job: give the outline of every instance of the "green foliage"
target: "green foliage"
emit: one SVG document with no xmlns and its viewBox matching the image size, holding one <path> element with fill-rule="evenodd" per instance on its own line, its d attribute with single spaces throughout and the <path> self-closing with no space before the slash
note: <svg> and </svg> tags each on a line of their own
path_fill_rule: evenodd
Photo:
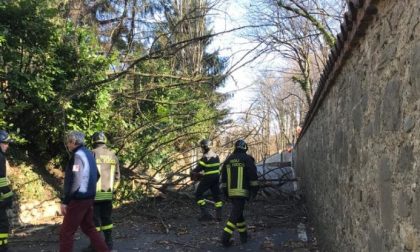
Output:
<svg viewBox="0 0 420 252">
<path fill-rule="evenodd" d="M 59 157 L 64 157 L 63 134 L 68 130 L 80 130 L 89 137 L 97 130 L 105 131 L 123 164 L 130 169 L 151 174 L 171 171 L 177 153 L 185 152 L 201 139 L 210 135 L 225 114 L 216 108 L 226 99 L 214 90 L 224 83 L 220 76 L 226 64 L 226 60 L 218 56 L 217 52 L 205 53 L 209 40 L 201 42 L 204 56 L 202 60 L 202 71 L 192 74 L 186 69 L 177 69 L 172 53 L 162 53 L 160 57 L 145 57 L 112 81 L 104 81 L 115 73 L 121 72 L 127 65 L 126 61 L 143 57 L 153 45 L 154 50 L 163 50 L 172 40 L 169 29 L 162 29 L 165 23 L 148 27 L 148 36 L 159 35 L 159 39 L 151 46 L 147 38 L 132 37 L 128 26 L 115 31 L 110 39 L 104 35 L 105 28 L 85 17 L 76 20 L 58 12 L 59 8 L 55 1 L 39 0 L 0 1 L 0 126 L 12 132 L 18 140 L 18 147 L 22 153 L 28 153 L 31 158 L 40 161 L 62 163 Z M 106 16 L 121 9 L 117 1 L 101 1 L 96 14 Z M 122 182 L 121 198 L 135 199 L 143 194 L 142 190 L 130 188 L 130 178 Z M 140 17 L 147 17 L 167 11 L 167 7 L 156 1 L 151 9 L 146 8 Z M 118 42 L 111 46 L 103 41 Z M 136 191 L 134 197 L 129 191 Z M 147 24 L 135 29 L 145 28 Z"/>
<path fill-rule="evenodd" d="M 19 165 L 21 166 L 16 167 L 10 172 L 9 177 L 12 183 L 12 189 L 18 197 L 20 201 L 39 200 L 45 200 L 54 198 L 57 196 L 52 188 L 49 187 L 42 177 L 33 171 L 32 168 L 24 165 Z"/>
<path fill-rule="evenodd" d="M 64 25 L 54 24 L 50 20 L 55 11 L 46 7 L 46 1 L 3 1 L 0 10 L 0 29 L 3 43 L 0 49 L 1 58 L 0 81 L 8 84 L 1 91 L 0 107 L 4 107 L 0 118 L 3 123 L 7 121 L 13 122 L 13 127 L 21 130 L 20 135 L 29 143 L 21 147 L 30 149 L 31 153 L 36 156 L 48 159 L 60 153 L 63 133 L 67 130 L 81 130 L 89 134 L 102 127 L 109 114 L 101 114 L 99 108 L 106 109 L 104 105 L 109 94 L 106 89 L 88 86 L 94 81 L 105 78 L 111 60 L 101 55 L 95 34 L 91 33 L 88 27 L 74 27 L 69 23 Z"/>
<path fill-rule="evenodd" d="M 122 204 L 126 202 L 133 201 L 139 201 L 144 198 L 145 198 L 146 194 L 144 190 L 144 186 L 139 185 L 134 181 L 130 178 L 122 178 L 121 182 L 119 186 L 116 191 L 116 193 L 114 196 L 114 207 L 118 207 Z"/>
</svg>

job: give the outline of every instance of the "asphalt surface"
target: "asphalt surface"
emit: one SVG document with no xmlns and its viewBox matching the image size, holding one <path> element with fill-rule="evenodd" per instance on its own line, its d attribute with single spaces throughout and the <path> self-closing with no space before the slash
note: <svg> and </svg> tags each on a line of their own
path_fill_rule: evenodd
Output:
<svg viewBox="0 0 420 252">
<path fill-rule="evenodd" d="M 201 222 L 197 221 L 198 211 L 193 199 L 183 198 L 167 199 L 156 200 L 127 205 L 115 210 L 114 219 L 114 251 L 118 252 L 141 251 L 232 251 L 291 251 L 295 252 L 308 251 L 318 251 L 316 239 L 307 216 L 305 206 L 302 202 L 282 198 L 260 199 L 247 204 L 245 214 L 250 238 L 247 243 L 241 245 L 237 232 L 234 236 L 234 244 L 229 248 L 224 248 L 219 241 L 231 206 L 227 203 L 224 209 L 224 220 L 220 222 L 213 221 L 207 222 Z M 38 251 L 49 252 L 58 251 L 58 241 L 59 225 L 61 218 L 57 216 L 55 224 L 21 227 L 14 230 L 11 236 L 9 248 L 11 252 L 34 252 Z M 78 231 L 75 236 L 74 245 L 74 251 L 80 251 L 89 245 L 89 241 L 85 235 Z"/>
</svg>

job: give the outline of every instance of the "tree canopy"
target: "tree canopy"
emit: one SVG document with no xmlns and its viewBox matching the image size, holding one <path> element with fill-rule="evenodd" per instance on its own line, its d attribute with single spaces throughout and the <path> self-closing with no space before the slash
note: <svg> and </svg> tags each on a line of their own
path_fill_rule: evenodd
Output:
<svg viewBox="0 0 420 252">
<path fill-rule="evenodd" d="M 209 137 L 227 112 L 217 108 L 226 98 L 215 90 L 224 83 L 225 59 L 219 56 L 217 51 L 207 51 L 211 38 L 211 32 L 207 27 L 206 14 L 211 6 L 209 1 L 182 1 L 177 4 L 164 1 L 75 1 L 18 0 L 14 1 L 0 1 L 0 127 L 10 131 L 17 140 L 17 146 L 28 159 L 45 162 L 63 159 L 65 151 L 62 141 L 66 130 L 81 130 L 89 138 L 96 131 L 104 131 L 126 167 L 131 170 L 169 169 L 176 159 L 174 153 L 183 153 L 194 147 L 200 138 Z"/>
</svg>

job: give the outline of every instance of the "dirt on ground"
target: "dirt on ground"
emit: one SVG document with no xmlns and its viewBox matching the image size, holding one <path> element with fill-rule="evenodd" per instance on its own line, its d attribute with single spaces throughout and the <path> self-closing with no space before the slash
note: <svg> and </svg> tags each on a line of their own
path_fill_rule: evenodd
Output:
<svg viewBox="0 0 420 252">
<path fill-rule="evenodd" d="M 215 221 L 203 222 L 198 221 L 199 210 L 193 199 L 179 195 L 173 195 L 169 197 L 149 199 L 136 203 L 128 204 L 114 210 L 114 227 L 113 231 L 114 243 L 114 251 L 122 252 L 129 251 L 287 251 L 318 251 L 316 238 L 307 216 L 306 208 L 302 200 L 280 198 L 258 198 L 247 203 L 244 214 L 248 227 L 248 231 L 250 238 L 246 244 L 240 244 L 238 233 L 235 233 L 233 245 L 227 249 L 221 245 L 220 238 L 230 210 L 229 201 L 225 204 L 223 221 L 219 222 Z M 58 251 L 58 236 L 61 220 L 61 216 L 46 221 L 47 224 L 14 228 L 9 243 L 10 251 L 14 252 L 27 251 L 40 251 L 47 252 Z M 78 231 L 75 236 L 74 251 L 79 251 L 88 246 L 89 242 L 85 235 Z M 211 204 L 207 204 L 210 210 L 213 210 Z"/>
</svg>

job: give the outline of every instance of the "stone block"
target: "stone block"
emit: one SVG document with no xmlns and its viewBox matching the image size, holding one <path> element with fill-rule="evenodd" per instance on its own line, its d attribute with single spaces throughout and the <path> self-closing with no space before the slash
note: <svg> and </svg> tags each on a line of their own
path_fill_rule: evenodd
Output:
<svg viewBox="0 0 420 252">
<path fill-rule="evenodd" d="M 373 136 L 380 132 L 381 130 L 381 107 L 379 106 L 378 105 L 375 109 L 373 123 Z"/>
<path fill-rule="evenodd" d="M 405 118 L 404 119 L 403 128 L 404 132 L 408 133 L 412 131 L 411 130 L 415 127 L 415 119 L 413 117 L 409 116 Z"/>
<path fill-rule="evenodd" d="M 406 172 L 410 172 L 413 168 L 415 160 L 414 159 L 414 155 L 413 151 L 414 147 L 412 143 L 407 143 L 401 147 L 399 151 L 398 158 L 397 168 L 399 171 Z"/>
<path fill-rule="evenodd" d="M 354 131 L 360 131 L 361 128 L 363 124 L 362 118 L 363 120 L 363 112 L 361 107 L 361 103 L 358 103 L 354 108 L 352 112 L 352 118 L 354 129 Z"/>
<path fill-rule="evenodd" d="M 398 44 L 393 41 L 392 42 L 388 41 L 387 40 L 387 44 L 384 47 L 382 53 L 381 51 L 381 56 L 379 59 L 378 65 L 376 67 L 379 71 L 384 69 L 390 65 L 389 63 L 394 59 L 397 52 L 397 48 Z"/>
<path fill-rule="evenodd" d="M 382 102 L 382 108 L 381 112 L 382 126 L 383 126 L 382 130 L 387 131 L 398 131 L 399 129 L 401 118 L 401 104 L 400 87 L 401 83 L 398 79 L 393 79 L 387 83 L 383 97 Z"/>
<path fill-rule="evenodd" d="M 382 235 L 377 234 L 375 230 L 370 230 L 369 234 L 368 243 L 368 251 L 373 251 L 377 252 L 382 251 L 387 251 L 385 248 L 385 243 Z"/>
<path fill-rule="evenodd" d="M 404 247 L 405 251 L 418 251 L 416 250 L 418 246 L 419 244 L 420 246 L 420 242 L 417 236 L 416 232 L 411 225 L 409 225 L 404 223 L 402 224 L 401 224 L 399 229 L 400 231 L 400 237 Z"/>
<path fill-rule="evenodd" d="M 408 194 L 408 193 L 404 191 L 400 191 L 397 201 L 398 211 L 398 215 L 402 217 L 406 218 L 410 216 L 411 204 L 411 198 Z"/>
<path fill-rule="evenodd" d="M 411 89 L 409 93 L 409 103 L 413 103 L 417 102 L 420 96 L 420 43 L 417 43 L 414 47 L 412 52 L 412 56 L 410 60 L 410 67 L 411 65 L 410 72 L 410 81 Z"/>
<path fill-rule="evenodd" d="M 412 211 L 414 226 L 420 233 L 420 188 L 417 188 L 415 192 L 414 200 L 413 204 Z"/>
<path fill-rule="evenodd" d="M 381 220 L 383 225 L 386 230 L 390 231 L 392 230 L 394 221 L 393 212 L 392 187 L 391 179 L 392 173 L 390 167 L 390 162 L 388 158 L 383 158 L 379 163 L 378 169 L 379 173 L 378 185 L 380 198 L 380 206 Z"/>
</svg>

